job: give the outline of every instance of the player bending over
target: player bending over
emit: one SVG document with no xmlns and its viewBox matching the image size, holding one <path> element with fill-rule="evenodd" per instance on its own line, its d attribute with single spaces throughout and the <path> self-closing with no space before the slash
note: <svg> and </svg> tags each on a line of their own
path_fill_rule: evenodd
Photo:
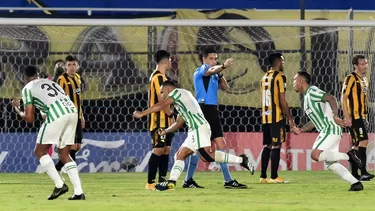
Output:
<svg viewBox="0 0 375 211">
<path fill-rule="evenodd" d="M 328 169 L 332 171 L 351 184 L 349 191 L 359 191 L 363 190 L 363 186 L 344 166 L 337 162 L 340 160 L 349 160 L 349 162 L 354 163 L 359 166 L 362 166 L 361 160 L 353 154 L 347 154 L 339 152 L 339 145 L 342 135 L 342 128 L 344 125 L 344 121 L 340 118 L 338 116 L 337 102 L 335 97 L 323 91 L 317 87 L 310 85 L 311 77 L 307 72 L 299 72 L 294 78 L 293 85 L 296 92 L 304 93 L 304 110 L 310 120 L 311 121 L 302 127 L 303 128 L 293 130 L 294 134 L 299 134 L 301 132 L 309 131 L 316 128 L 320 133 L 313 145 L 313 150 L 311 154 L 311 158 L 316 161 L 324 161 Z"/>
<path fill-rule="evenodd" d="M 136 118 L 140 118 L 151 113 L 160 111 L 166 106 L 173 104 L 177 110 L 179 115 L 176 122 L 166 129 L 160 129 L 159 132 L 161 136 L 175 131 L 182 127 L 185 122 L 189 129 L 188 135 L 184 142 L 178 151 L 175 156 L 175 162 L 172 168 L 169 181 L 160 183 L 155 186 L 156 189 L 161 191 L 170 189 L 174 189 L 177 180 L 181 174 L 185 165 L 184 161 L 188 156 L 197 152 L 202 160 L 206 162 L 233 163 L 239 164 L 254 174 L 254 166 L 249 161 L 245 154 L 238 156 L 233 155 L 220 151 L 211 152 L 211 142 L 210 138 L 211 134 L 211 130 L 209 125 L 205 118 L 199 105 L 192 94 L 192 93 L 184 89 L 176 88 L 176 85 L 172 81 L 167 81 L 162 84 L 161 93 L 163 99 L 165 99 L 146 110 L 141 112 L 135 110 L 134 115 Z"/>
<path fill-rule="evenodd" d="M 65 93 L 63 89 L 56 83 L 47 79 L 39 79 L 37 67 L 29 66 L 24 70 L 26 85 L 22 91 L 22 97 L 24 104 L 24 112 L 21 112 L 19 100 L 13 99 L 12 104 L 19 115 L 31 124 L 34 120 L 35 107 L 45 113 L 46 117 L 39 131 L 37 138 L 37 144 L 35 150 L 35 154 L 38 158 L 42 167 L 49 176 L 55 182 L 55 187 L 52 193 L 48 198 L 49 201 L 57 198 L 69 190 L 68 186 L 65 184 L 55 168 L 53 160 L 48 154 L 49 149 L 54 143 L 59 149 L 59 159 L 63 162 L 74 188 L 74 195 L 67 200 L 85 200 L 85 196 L 82 189 L 76 163 L 72 161 L 69 155 L 70 147 L 74 144 L 77 121 L 78 116 L 77 111 L 73 103 Z"/>
</svg>

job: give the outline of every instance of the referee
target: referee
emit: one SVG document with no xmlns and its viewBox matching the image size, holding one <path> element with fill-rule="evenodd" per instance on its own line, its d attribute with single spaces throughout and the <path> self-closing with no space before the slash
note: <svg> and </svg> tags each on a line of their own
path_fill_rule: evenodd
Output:
<svg viewBox="0 0 375 211">
<path fill-rule="evenodd" d="M 223 65 L 217 65 L 217 52 L 213 49 L 207 49 L 203 52 L 202 59 L 202 65 L 195 70 L 194 77 L 194 87 L 196 94 L 196 98 L 201 108 L 206 119 L 210 125 L 211 129 L 211 141 L 214 141 L 218 150 L 224 151 L 226 144 L 223 133 L 218 110 L 218 94 L 219 88 L 223 90 L 228 89 L 227 81 L 221 72 L 225 69 L 231 66 L 233 62 L 232 58 L 227 59 Z M 198 162 L 198 158 L 191 156 L 183 188 L 196 188 L 197 184 L 192 178 Z M 247 188 L 247 185 L 241 184 L 231 177 L 227 164 L 220 163 L 221 168 L 223 173 L 225 182 L 224 185 L 225 188 Z"/>
</svg>

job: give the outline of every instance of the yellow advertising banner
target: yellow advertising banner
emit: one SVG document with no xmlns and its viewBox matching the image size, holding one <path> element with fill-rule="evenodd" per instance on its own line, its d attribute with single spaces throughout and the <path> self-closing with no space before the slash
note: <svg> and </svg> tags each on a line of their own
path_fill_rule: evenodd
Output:
<svg viewBox="0 0 375 211">
<path fill-rule="evenodd" d="M 37 65 L 45 73 L 53 76 L 53 62 L 59 59 L 63 59 L 69 54 L 75 55 L 79 61 L 83 77 L 86 82 L 86 90 L 84 94 L 84 99 L 103 99 L 123 96 L 136 93 L 146 92 L 151 69 L 149 64 L 152 57 L 151 48 L 171 50 L 175 55 L 172 64 L 172 70 L 168 73 L 169 77 L 179 82 L 180 87 L 193 91 L 193 73 L 200 64 L 198 53 L 207 46 L 214 46 L 220 51 L 219 61 L 224 62 L 227 57 L 234 57 L 234 66 L 223 72 L 231 87 L 228 91 L 220 92 L 220 104 L 249 107 L 260 107 L 261 100 L 259 88 L 259 81 L 268 67 L 267 56 L 274 51 L 283 52 L 286 61 L 285 68 L 285 74 L 287 78 L 287 96 L 290 106 L 296 107 L 300 105 L 299 96 L 292 90 L 292 80 L 295 73 L 300 70 L 300 62 L 302 57 L 300 39 L 304 36 L 306 44 L 305 64 L 308 71 L 313 74 L 318 85 L 329 84 L 325 87 L 331 92 L 337 92 L 340 87 L 340 82 L 349 69 L 349 28 L 312 28 L 306 27 L 305 35 L 301 35 L 299 27 L 212 27 L 208 26 L 200 27 L 140 27 L 126 26 L 122 27 L 100 26 L 89 27 L 85 26 L 77 27 L 55 26 L 0 26 L 0 55 L 2 59 L 0 79 L 0 92 L 1 98 L 11 98 L 19 95 L 22 88 L 22 70 L 27 65 Z M 299 19 L 299 11 L 259 11 L 225 10 L 209 13 L 204 13 L 193 10 L 178 10 L 175 17 L 164 17 L 159 19 L 259 19 Z M 355 52 L 365 54 L 373 50 L 372 39 L 373 33 L 371 28 L 354 28 L 354 40 L 353 45 Z M 341 12 L 306 12 L 306 19 L 319 19 L 344 20 L 348 18 L 347 13 Z M 373 17 L 373 13 L 360 13 L 355 15 L 355 20 L 367 20 Z M 370 62 L 373 56 L 369 54 Z M 151 30 L 156 33 L 150 34 Z"/>
</svg>

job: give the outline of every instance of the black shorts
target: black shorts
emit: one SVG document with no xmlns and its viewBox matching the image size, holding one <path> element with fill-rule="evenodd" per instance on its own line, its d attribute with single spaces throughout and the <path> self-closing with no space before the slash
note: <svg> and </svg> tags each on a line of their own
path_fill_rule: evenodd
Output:
<svg viewBox="0 0 375 211">
<path fill-rule="evenodd" d="M 286 137 L 286 123 L 285 119 L 282 120 L 276 123 L 267 124 L 263 124 L 262 126 L 263 132 L 263 145 L 271 145 L 276 146 L 284 142 Z"/>
<path fill-rule="evenodd" d="M 173 133 L 169 133 L 165 135 L 165 137 L 160 136 L 157 131 L 159 130 L 157 129 L 154 130 L 150 132 L 152 143 L 153 148 L 162 148 L 166 146 L 171 146 L 172 139 L 174 136 L 174 134 Z"/>
<path fill-rule="evenodd" d="M 211 141 L 212 141 L 216 138 L 220 137 L 224 137 L 220 118 L 217 106 L 215 105 L 210 105 L 200 104 L 200 106 L 204 115 L 205 118 L 208 122 L 211 128 Z"/>
<path fill-rule="evenodd" d="M 360 118 L 358 119 L 352 119 L 352 125 L 349 129 L 351 136 L 352 143 L 354 146 L 358 146 L 360 141 L 368 140 L 368 135 L 367 131 L 368 129 L 368 125 L 367 120 Z"/>
<path fill-rule="evenodd" d="M 83 131 L 81 123 L 81 119 L 78 119 L 76 130 L 75 140 L 75 144 L 82 144 L 83 135 Z"/>
</svg>

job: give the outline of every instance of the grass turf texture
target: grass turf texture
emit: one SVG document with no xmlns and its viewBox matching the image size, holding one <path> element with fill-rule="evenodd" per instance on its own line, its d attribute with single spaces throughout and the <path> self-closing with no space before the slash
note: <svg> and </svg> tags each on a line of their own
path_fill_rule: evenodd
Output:
<svg viewBox="0 0 375 211">
<path fill-rule="evenodd" d="M 82 173 L 83 187 L 87 201 L 68 201 L 65 199 L 73 194 L 73 187 L 70 183 L 67 174 L 64 175 L 70 189 L 68 193 L 53 201 L 47 201 L 48 195 L 52 192 L 53 184 L 46 174 L 16 174 L 0 173 L 0 199 L 1 211 L 32 211 L 64 211 L 68 210 L 72 211 L 87 210 L 93 211 L 142 210 L 164 210 L 201 210 L 205 211 L 212 210 L 305 210 L 374 210 L 374 203 L 375 181 L 363 182 L 365 189 L 361 192 L 348 192 L 350 185 L 329 171 L 316 171 L 296 172 L 291 171 L 287 172 L 280 172 L 280 176 L 290 180 L 289 184 L 258 184 L 259 172 L 252 176 L 247 172 L 233 172 L 232 176 L 242 183 L 248 184 L 250 188 L 241 190 L 227 189 L 223 188 L 222 174 L 218 172 L 197 172 L 195 178 L 198 183 L 206 187 L 205 189 L 185 189 L 181 187 L 184 174 L 180 177 L 175 191 L 149 191 L 145 190 L 146 173 L 98 173 L 92 174 Z"/>
</svg>

